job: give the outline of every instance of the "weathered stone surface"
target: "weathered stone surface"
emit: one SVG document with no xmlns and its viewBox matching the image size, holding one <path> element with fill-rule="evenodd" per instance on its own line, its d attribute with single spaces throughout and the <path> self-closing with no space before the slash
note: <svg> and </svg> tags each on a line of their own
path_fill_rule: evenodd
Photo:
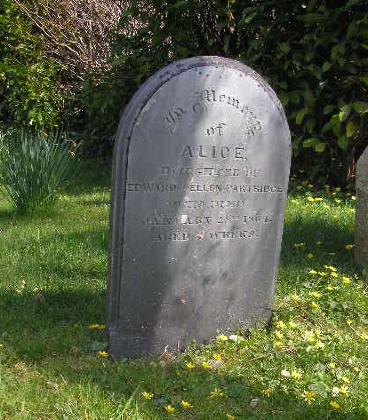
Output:
<svg viewBox="0 0 368 420">
<path fill-rule="evenodd" d="M 355 259 L 358 264 L 364 266 L 368 266 L 368 149 L 367 147 L 359 159 L 357 164 L 356 179 L 356 193 L 357 199 L 356 210 L 355 233 Z"/>
<path fill-rule="evenodd" d="M 166 348 L 172 351 L 181 349 L 193 339 L 206 343 L 218 333 L 267 322 L 271 313 L 283 226 L 283 215 L 290 165 L 290 134 L 282 107 L 268 84 L 253 70 L 236 61 L 215 57 L 197 57 L 172 64 L 155 74 L 138 91 L 129 104 L 119 125 L 115 150 L 111 216 L 109 300 L 110 353 L 114 359 L 162 353 Z"/>
</svg>

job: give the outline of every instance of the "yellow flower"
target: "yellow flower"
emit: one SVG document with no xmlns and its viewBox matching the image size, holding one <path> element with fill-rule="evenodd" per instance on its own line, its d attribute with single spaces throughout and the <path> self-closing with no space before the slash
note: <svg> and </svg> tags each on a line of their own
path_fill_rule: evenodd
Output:
<svg viewBox="0 0 368 420">
<path fill-rule="evenodd" d="M 309 295 L 318 299 L 319 298 L 323 295 L 322 294 L 318 292 L 314 291 L 310 292 L 309 291 Z"/>
<path fill-rule="evenodd" d="M 213 359 L 217 361 L 221 361 L 222 359 L 221 355 L 217 353 L 214 353 L 213 355 Z"/>
<path fill-rule="evenodd" d="M 335 401 L 331 401 L 330 404 L 331 409 L 335 410 L 339 410 L 340 409 L 340 405 Z"/>
<path fill-rule="evenodd" d="M 309 404 L 311 404 L 314 400 L 315 402 L 315 392 L 313 391 L 305 391 L 302 395 L 302 397 L 305 399 L 303 400 Z"/>
<path fill-rule="evenodd" d="M 352 250 L 354 247 L 354 245 L 352 244 L 347 244 L 346 246 L 345 244 L 345 249 L 348 250 Z"/>
<path fill-rule="evenodd" d="M 347 386 L 345 385 L 341 385 L 339 389 L 341 394 L 346 395 L 344 396 L 348 395 L 348 391 L 349 393 Z"/>
<path fill-rule="evenodd" d="M 295 380 L 299 380 L 303 377 L 302 376 L 301 372 L 297 371 L 298 370 L 293 370 L 291 374 L 292 378 L 297 379 Z"/>
<path fill-rule="evenodd" d="M 324 268 L 334 272 L 338 271 L 337 270 L 336 268 L 330 265 L 324 265 Z"/>
<path fill-rule="evenodd" d="M 290 295 L 290 299 L 294 302 L 299 302 L 301 299 L 298 295 L 294 294 L 292 295 Z"/>
<path fill-rule="evenodd" d="M 332 291 L 336 289 L 332 286 L 330 285 L 329 285 L 325 288 L 329 291 Z"/>
<path fill-rule="evenodd" d="M 294 243 L 294 247 L 297 248 L 301 248 L 305 247 L 305 243 L 303 242 L 301 243 Z"/>
<path fill-rule="evenodd" d="M 345 376 L 344 376 L 340 378 L 342 382 L 346 383 L 350 383 L 350 380 Z"/>
<path fill-rule="evenodd" d="M 325 344 L 320 340 L 317 340 L 315 346 L 317 349 L 323 349 L 325 348 Z"/>
<path fill-rule="evenodd" d="M 235 416 L 232 415 L 227 413 L 226 416 L 227 419 L 230 420 L 235 420 Z"/>
<path fill-rule="evenodd" d="M 338 278 L 339 277 L 337 273 L 336 272 L 332 272 L 331 271 L 330 276 L 334 278 Z"/>
<path fill-rule="evenodd" d="M 318 271 L 318 275 L 321 277 L 323 277 L 327 276 L 327 273 L 323 271 L 319 272 Z"/>
<path fill-rule="evenodd" d="M 342 203 L 341 202 L 341 199 L 335 198 L 334 201 L 338 204 Z"/>
<path fill-rule="evenodd" d="M 152 400 L 152 399 L 154 395 L 153 393 L 148 392 L 144 391 L 143 393 L 142 391 L 142 395 L 145 400 Z"/>
<path fill-rule="evenodd" d="M 187 369 L 190 370 L 194 369 L 195 368 L 195 364 L 191 363 L 193 362 L 188 362 L 186 365 Z"/>
<path fill-rule="evenodd" d="M 276 331 L 275 333 L 275 337 L 279 340 L 281 340 L 285 337 L 284 336 L 280 331 Z"/>
<path fill-rule="evenodd" d="M 362 370 L 358 367 L 354 367 L 353 369 L 355 372 L 359 372 Z"/>
<path fill-rule="evenodd" d="M 315 256 L 311 253 L 310 252 L 307 256 L 308 259 L 313 259 L 314 257 Z"/>
<path fill-rule="evenodd" d="M 313 197 L 309 196 L 307 198 L 308 203 L 309 202 L 314 202 L 315 200 Z"/>
<path fill-rule="evenodd" d="M 319 197 L 316 197 L 315 200 L 315 202 L 319 202 L 323 201 L 323 198 Z"/>
<path fill-rule="evenodd" d="M 336 363 L 332 362 L 331 361 L 328 365 L 329 369 L 332 370 L 336 368 Z"/>
<path fill-rule="evenodd" d="M 304 334 L 304 338 L 307 342 L 311 343 L 315 343 L 316 341 L 315 335 L 313 331 L 305 331 Z"/>
<path fill-rule="evenodd" d="M 346 285 L 350 284 L 351 283 L 351 279 L 348 277 L 342 277 L 342 283 Z"/>
<path fill-rule="evenodd" d="M 309 274 L 312 275 L 317 275 L 318 273 L 316 270 L 312 269 L 310 271 L 309 269 Z"/>
<path fill-rule="evenodd" d="M 100 330 L 104 330 L 106 329 L 106 325 L 100 324 L 92 324 L 88 326 L 89 329 Z"/>
<path fill-rule="evenodd" d="M 277 348 L 285 346 L 283 345 L 285 344 L 281 341 L 278 340 L 274 341 L 273 346 Z"/>
<path fill-rule="evenodd" d="M 228 337 L 225 335 L 221 334 L 219 335 L 215 338 L 219 341 L 224 342 L 228 341 Z"/>
<path fill-rule="evenodd" d="M 207 362 L 203 362 L 201 366 L 202 366 L 203 369 L 210 369 L 211 367 L 211 365 Z"/>
<path fill-rule="evenodd" d="M 286 329 L 286 324 L 282 321 L 278 321 L 276 324 L 276 328 L 279 329 Z"/>
<path fill-rule="evenodd" d="M 98 357 L 102 358 L 106 358 L 108 357 L 108 353 L 105 351 L 98 351 L 97 354 Z"/>
<path fill-rule="evenodd" d="M 349 318 L 346 322 L 349 326 L 352 325 L 353 321 L 350 319 Z"/>
<path fill-rule="evenodd" d="M 271 396 L 272 392 L 273 391 L 269 388 L 265 388 L 267 389 L 264 389 L 261 391 L 263 396 L 267 397 L 268 399 Z"/>
<path fill-rule="evenodd" d="M 223 392 L 218 388 L 214 388 L 211 392 L 210 394 L 211 398 L 218 398 L 223 396 Z"/>
<path fill-rule="evenodd" d="M 297 328 L 297 324 L 295 322 L 291 321 L 290 320 L 288 324 L 291 329 L 293 329 Z"/>
<path fill-rule="evenodd" d="M 187 410 L 193 407 L 192 406 L 189 402 L 188 402 L 184 400 L 182 400 L 180 404 L 183 409 Z"/>
<path fill-rule="evenodd" d="M 320 310 L 320 307 L 316 302 L 312 301 L 311 303 L 311 307 L 313 311 L 317 311 Z"/>
<path fill-rule="evenodd" d="M 171 414 L 175 412 L 175 408 L 171 405 L 170 404 L 166 406 L 165 407 L 165 411 L 166 409 L 167 413 Z"/>
</svg>

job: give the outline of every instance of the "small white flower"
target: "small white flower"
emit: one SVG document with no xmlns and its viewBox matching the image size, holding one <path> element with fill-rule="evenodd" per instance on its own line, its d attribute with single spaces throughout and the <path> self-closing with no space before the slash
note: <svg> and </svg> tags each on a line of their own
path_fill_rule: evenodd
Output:
<svg viewBox="0 0 368 420">
<path fill-rule="evenodd" d="M 333 387 L 331 393 L 332 391 L 332 396 L 335 397 L 339 394 L 340 391 L 338 387 L 335 386 Z"/>
<path fill-rule="evenodd" d="M 281 371 L 281 376 L 288 378 L 291 376 L 291 375 L 289 371 L 284 369 L 284 370 Z"/>
</svg>

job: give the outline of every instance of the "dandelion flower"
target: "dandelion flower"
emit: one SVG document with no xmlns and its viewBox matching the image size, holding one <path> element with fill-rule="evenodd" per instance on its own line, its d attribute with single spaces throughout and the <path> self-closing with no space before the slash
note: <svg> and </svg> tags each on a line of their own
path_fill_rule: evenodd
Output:
<svg viewBox="0 0 368 420">
<path fill-rule="evenodd" d="M 349 319 L 345 322 L 350 326 L 351 326 L 353 322 L 351 319 Z"/>
<path fill-rule="evenodd" d="M 280 331 L 276 331 L 275 333 L 275 337 L 279 340 L 281 340 L 285 337 L 284 336 Z"/>
<path fill-rule="evenodd" d="M 216 361 L 221 361 L 222 359 L 221 355 L 217 353 L 214 353 L 213 355 L 213 359 Z"/>
<path fill-rule="evenodd" d="M 309 293 L 309 295 L 318 299 L 319 298 L 323 295 L 322 294 L 318 292 L 314 291 L 313 291 Z"/>
<path fill-rule="evenodd" d="M 342 382 L 346 383 L 350 383 L 350 381 L 346 376 L 342 376 L 341 379 Z"/>
<path fill-rule="evenodd" d="M 224 342 L 228 341 L 228 337 L 225 335 L 221 334 L 219 335 L 215 338 L 219 341 Z"/>
<path fill-rule="evenodd" d="M 303 400 L 309 404 L 311 404 L 314 400 L 315 402 L 315 392 L 313 391 L 305 391 L 302 395 L 302 397 L 305 399 Z"/>
<path fill-rule="evenodd" d="M 183 409 L 188 410 L 191 408 L 192 408 L 192 406 L 188 401 L 182 400 L 180 404 Z"/>
<path fill-rule="evenodd" d="M 331 401 L 330 404 L 330 408 L 334 410 L 339 410 L 340 408 L 340 404 L 335 401 Z"/>
<path fill-rule="evenodd" d="M 195 368 L 195 364 L 191 362 L 189 362 L 186 364 L 186 368 L 189 370 L 191 370 Z"/>
<path fill-rule="evenodd" d="M 223 396 L 223 392 L 218 388 L 217 387 L 213 389 L 210 394 L 211 398 L 218 398 Z"/>
<path fill-rule="evenodd" d="M 210 369 L 211 367 L 211 365 L 207 362 L 206 361 L 201 364 L 201 365 L 203 369 Z"/>
<path fill-rule="evenodd" d="M 282 321 L 278 321 L 276 324 L 276 328 L 279 329 L 286 329 L 286 324 Z"/>
<path fill-rule="evenodd" d="M 338 278 L 339 277 L 337 273 L 336 272 L 332 272 L 331 271 L 330 276 L 334 278 Z"/>
<path fill-rule="evenodd" d="M 348 277 L 342 277 L 342 283 L 346 285 L 349 285 L 351 283 L 351 279 Z"/>
<path fill-rule="evenodd" d="M 301 372 L 297 371 L 298 370 L 293 370 L 291 374 L 291 377 L 297 380 L 297 381 L 301 379 L 302 377 L 302 376 Z"/>
<path fill-rule="evenodd" d="M 295 322 L 291 321 L 290 320 L 288 324 L 290 329 L 294 329 L 297 328 L 297 324 Z"/>
<path fill-rule="evenodd" d="M 312 269 L 310 271 L 309 269 L 309 274 L 312 275 L 317 275 L 318 273 L 316 270 Z"/>
<path fill-rule="evenodd" d="M 345 244 L 345 249 L 350 251 L 351 250 L 355 247 L 354 246 L 353 244 L 347 244 L 346 246 Z"/>
<path fill-rule="evenodd" d="M 336 368 L 336 363 L 332 362 L 331 361 L 328 365 L 328 367 L 331 371 L 332 370 Z"/>
<path fill-rule="evenodd" d="M 345 385 L 341 385 L 340 388 L 340 393 L 345 396 L 348 395 L 348 391 L 349 393 L 347 386 Z"/>
<path fill-rule="evenodd" d="M 227 419 L 230 420 L 235 420 L 235 416 L 232 415 L 227 413 L 226 416 Z"/>
<path fill-rule="evenodd" d="M 171 405 L 170 404 L 166 406 L 165 405 L 165 409 L 167 413 L 171 414 L 175 412 L 175 408 Z"/>
<path fill-rule="evenodd" d="M 152 400 L 152 399 L 154 395 L 153 393 L 148 392 L 144 391 L 143 393 L 142 391 L 142 395 L 145 400 Z"/>
<path fill-rule="evenodd" d="M 98 351 L 97 354 L 98 357 L 102 358 L 106 358 L 108 357 L 108 353 L 105 351 Z"/>
<path fill-rule="evenodd" d="M 266 388 L 261 391 L 262 395 L 268 398 L 271 396 L 272 392 L 273 391 L 269 388 Z"/>
<path fill-rule="evenodd" d="M 310 304 L 313 311 L 317 311 L 321 308 L 320 307 L 316 302 L 312 301 L 311 304 Z"/>
</svg>

